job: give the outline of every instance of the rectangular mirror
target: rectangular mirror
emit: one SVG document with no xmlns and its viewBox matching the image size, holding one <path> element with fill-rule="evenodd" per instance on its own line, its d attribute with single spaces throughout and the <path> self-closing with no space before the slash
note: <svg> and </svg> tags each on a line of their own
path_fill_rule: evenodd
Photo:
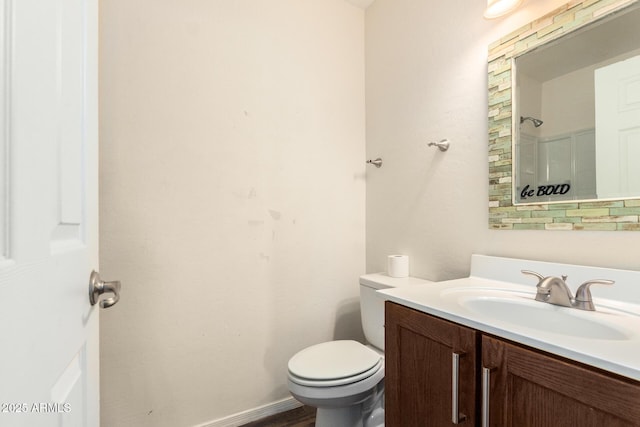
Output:
<svg viewBox="0 0 640 427">
<path fill-rule="evenodd" d="M 514 203 L 540 203 L 573 200 L 611 199 L 640 197 L 640 9 L 636 8 L 600 21 L 514 57 L 513 71 L 515 79 L 514 108 L 515 125 L 514 140 Z"/>
<path fill-rule="evenodd" d="M 640 32 L 640 4 L 636 1 L 586 0 L 582 2 L 572 2 L 510 34 L 490 46 L 489 69 L 490 227 L 498 229 L 547 229 L 638 230 L 640 225 Z"/>
</svg>

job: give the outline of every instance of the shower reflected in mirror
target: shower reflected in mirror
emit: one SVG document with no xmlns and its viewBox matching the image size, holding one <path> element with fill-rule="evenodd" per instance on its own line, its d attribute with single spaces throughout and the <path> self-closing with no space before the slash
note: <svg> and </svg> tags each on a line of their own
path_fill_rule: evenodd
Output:
<svg viewBox="0 0 640 427">
<path fill-rule="evenodd" d="M 536 128 L 541 126 L 543 123 L 543 121 L 542 120 L 531 117 L 525 117 L 521 116 L 520 118 L 520 122 L 521 124 L 528 120 L 530 120 Z"/>
</svg>

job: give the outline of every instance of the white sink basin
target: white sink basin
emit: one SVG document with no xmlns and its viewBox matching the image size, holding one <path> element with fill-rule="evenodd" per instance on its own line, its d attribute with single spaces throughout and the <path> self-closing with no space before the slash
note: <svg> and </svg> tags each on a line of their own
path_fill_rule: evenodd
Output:
<svg viewBox="0 0 640 427">
<path fill-rule="evenodd" d="M 522 327 L 576 338 L 606 340 L 628 340 L 634 338 L 634 333 L 625 327 L 619 324 L 620 316 L 628 317 L 628 314 L 606 308 L 601 311 L 586 311 L 535 301 L 535 294 L 529 292 L 513 291 L 507 291 L 503 289 L 473 288 L 454 288 L 441 291 L 441 297 L 456 303 L 462 308 L 476 315 L 493 321 L 515 325 Z"/>
<path fill-rule="evenodd" d="M 486 314 L 500 320 L 521 325 L 528 328 L 543 329 L 549 332 L 576 337 L 607 340 L 622 340 L 629 339 L 630 335 L 624 331 L 596 320 L 590 319 L 584 316 L 580 316 L 567 312 L 572 309 L 556 306 L 535 301 L 531 302 L 500 298 L 484 297 L 486 298 L 471 298 L 464 300 L 462 305 L 471 311 L 481 314 Z"/>
</svg>

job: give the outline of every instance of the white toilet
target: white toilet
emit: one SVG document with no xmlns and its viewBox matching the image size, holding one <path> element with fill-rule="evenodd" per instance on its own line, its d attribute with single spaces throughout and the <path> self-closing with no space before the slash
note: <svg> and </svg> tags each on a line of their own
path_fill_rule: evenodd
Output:
<svg viewBox="0 0 640 427">
<path fill-rule="evenodd" d="M 421 280 L 412 278 L 392 278 L 384 274 L 368 274 L 360 277 L 360 297 L 361 319 L 364 332 L 368 345 L 349 340 L 325 342 L 303 349 L 291 358 L 288 365 L 288 384 L 291 394 L 302 403 L 317 408 L 316 427 L 384 427 L 384 299 L 375 292 L 379 289 L 411 285 Z"/>
</svg>

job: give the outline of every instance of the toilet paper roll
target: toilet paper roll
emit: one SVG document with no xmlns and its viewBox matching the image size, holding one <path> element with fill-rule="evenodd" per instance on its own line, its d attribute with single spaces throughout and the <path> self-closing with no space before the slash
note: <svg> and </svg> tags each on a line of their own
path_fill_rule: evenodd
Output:
<svg viewBox="0 0 640 427">
<path fill-rule="evenodd" d="M 389 255 L 387 262 L 387 273 L 390 277 L 399 278 L 404 278 L 409 276 L 409 257 L 405 255 Z"/>
</svg>

